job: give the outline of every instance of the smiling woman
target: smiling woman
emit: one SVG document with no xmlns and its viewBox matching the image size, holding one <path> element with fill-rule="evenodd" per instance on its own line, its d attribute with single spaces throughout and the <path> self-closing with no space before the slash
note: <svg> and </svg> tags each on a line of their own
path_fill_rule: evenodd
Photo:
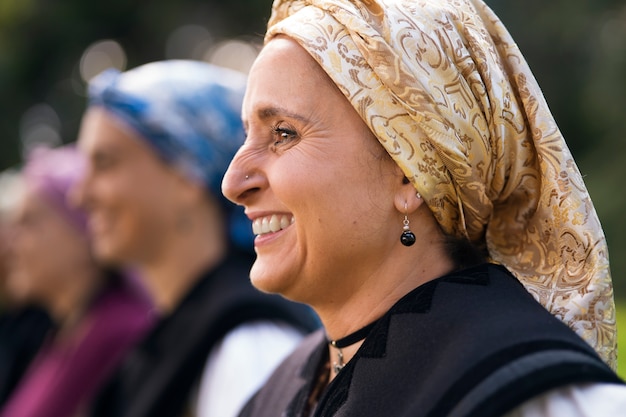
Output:
<svg viewBox="0 0 626 417">
<path fill-rule="evenodd" d="M 609 366 L 615 366 L 614 306 L 604 236 L 581 178 L 526 63 L 500 21 L 480 0 L 405 2 L 401 1 L 275 0 L 264 47 L 251 70 L 242 112 L 248 137 L 232 161 L 221 186 L 226 197 L 242 206 L 255 225 L 257 258 L 250 273 L 254 286 L 313 306 L 325 328 L 312 336 L 286 361 L 244 411 L 243 416 L 381 416 L 453 416 L 551 415 L 555 406 L 582 395 L 601 405 L 626 392 Z M 580 409 L 566 415 L 606 415 L 612 410 L 599 408 L 590 414 Z"/>
<path fill-rule="evenodd" d="M 111 70 L 95 78 L 90 85 L 90 106 L 85 114 L 78 146 L 88 157 L 86 174 L 76 192 L 77 200 L 87 209 L 97 257 L 104 262 L 134 267 L 153 299 L 160 319 L 153 330 L 136 346 L 107 389 L 103 389 L 92 412 L 96 417 L 175 417 L 188 413 L 200 416 L 233 416 L 264 380 L 279 360 L 292 349 L 310 323 L 308 313 L 282 299 L 261 294 L 250 285 L 248 275 L 251 257 L 248 251 L 251 238 L 247 218 L 219 193 L 223 173 L 244 136 L 239 113 L 246 79 L 242 74 L 202 62 L 172 60 L 150 63 L 123 73 Z M 247 227 L 243 232 L 236 226 L 243 221 Z"/>
<path fill-rule="evenodd" d="M 250 77 L 247 97 L 243 107 L 243 116 L 249 138 L 241 149 L 223 186 L 228 196 L 247 194 L 246 212 L 255 224 L 270 224 L 272 219 L 290 219 L 288 226 L 270 233 L 260 233 L 255 242 L 258 257 L 251 271 L 251 279 L 258 288 L 312 304 L 334 303 L 354 295 L 355 288 L 348 284 L 369 271 L 375 271 L 378 254 L 398 239 L 394 229 L 381 230 L 380 225 L 397 221 L 397 210 L 402 210 L 406 198 L 411 201 L 411 211 L 421 204 L 411 186 L 404 186 L 407 196 L 394 200 L 393 192 L 398 188 L 395 183 L 404 176 L 389 157 L 381 158 L 384 152 L 365 124 L 328 77 L 303 49 L 287 39 L 278 39 L 263 51 Z M 375 273 L 370 283 L 361 283 L 361 291 L 366 292 L 381 284 Z M 294 61 L 290 66 L 276 66 L 277 62 Z M 375 245 L 369 237 L 373 233 L 379 236 Z M 236 170 L 237 161 L 244 161 L 242 170 Z M 383 311 L 371 311 L 372 319 Z M 396 291 L 407 290 L 401 286 Z M 334 288 L 331 295 L 327 288 Z M 247 174 L 248 180 L 240 180 Z"/>
</svg>

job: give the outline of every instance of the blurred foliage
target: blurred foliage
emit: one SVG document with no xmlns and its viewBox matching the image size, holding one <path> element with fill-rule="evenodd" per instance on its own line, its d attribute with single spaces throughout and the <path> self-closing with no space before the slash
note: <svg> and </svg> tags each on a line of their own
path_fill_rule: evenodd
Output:
<svg viewBox="0 0 626 417">
<path fill-rule="evenodd" d="M 506 0 L 487 0 L 488 4 L 496 11 L 516 40 L 534 72 L 550 106 L 583 175 L 604 228 L 609 246 L 612 273 L 617 297 L 626 299 L 626 222 L 623 217 L 626 212 L 626 193 L 621 191 L 626 182 L 626 3 L 622 0 L 528 0 L 521 2 Z"/>
<path fill-rule="evenodd" d="M 23 113 L 35 104 L 46 103 L 56 110 L 62 122 L 60 132 L 64 142 L 74 141 L 84 106 L 84 86 L 77 75 L 79 60 L 85 48 L 97 40 L 114 39 L 122 45 L 128 57 L 128 67 L 165 58 L 165 43 L 170 33 L 185 23 L 205 26 L 215 39 L 262 35 L 270 9 L 270 0 L 239 0 L 227 2 L 216 0 L 112 0 L 105 2 L 86 2 L 82 0 L 0 0 L 0 170 L 20 162 L 20 120 Z M 605 229 L 611 252 L 612 271 L 618 296 L 626 298 L 626 234 L 626 222 L 622 217 L 626 210 L 626 193 L 620 191 L 626 177 L 626 81 L 626 5 L 623 0 L 527 0 L 522 2 L 509 0 L 487 0 L 512 33 L 533 69 L 583 174 Z"/>
<path fill-rule="evenodd" d="M 84 106 L 84 88 L 78 75 L 79 61 L 84 50 L 93 42 L 103 39 L 114 39 L 122 45 L 127 55 L 129 68 L 148 62 L 165 58 L 165 46 L 168 35 L 184 24 L 197 24 L 207 27 L 215 39 L 262 34 L 269 14 L 269 2 L 242 0 L 225 3 L 218 0 L 109 0 L 105 2 L 86 2 L 82 0 L 0 0 L 0 138 L 0 169 L 16 164 L 20 159 L 19 125 L 22 114 L 33 105 L 44 102 L 53 107 L 62 121 L 61 137 L 67 142 L 75 138 Z"/>
</svg>

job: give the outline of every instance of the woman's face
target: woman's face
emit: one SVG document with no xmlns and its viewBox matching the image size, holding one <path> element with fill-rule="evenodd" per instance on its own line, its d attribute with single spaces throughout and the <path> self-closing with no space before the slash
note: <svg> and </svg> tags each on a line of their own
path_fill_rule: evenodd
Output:
<svg viewBox="0 0 626 417">
<path fill-rule="evenodd" d="M 278 37 L 266 45 L 251 70 L 242 112 L 248 138 L 234 158 L 223 181 L 223 193 L 235 203 L 244 205 L 248 216 L 253 222 L 257 259 L 251 271 L 251 278 L 255 286 L 264 291 L 280 293 L 289 298 L 311 304 L 344 300 L 352 294 L 362 278 L 378 268 L 398 239 L 402 229 L 402 216 L 394 206 L 394 194 L 402 183 L 402 173 L 387 155 L 350 104 L 308 53 L 292 40 Z"/>
<path fill-rule="evenodd" d="M 66 285 L 71 285 L 71 278 L 75 279 L 76 270 L 92 264 L 90 247 L 86 237 L 72 224 L 50 203 L 35 190 L 26 186 L 13 214 L 10 227 L 11 237 L 9 248 L 10 261 L 6 285 L 8 293 L 18 301 L 33 300 L 45 303 L 53 299 L 56 293 L 65 291 Z"/>
<path fill-rule="evenodd" d="M 158 255 L 159 248 L 175 221 L 177 194 L 180 176 L 159 159 L 149 146 L 129 128 L 123 125 L 109 113 L 99 108 L 91 108 L 85 115 L 79 136 L 79 147 L 88 158 L 88 167 L 86 175 L 74 192 L 75 200 L 89 213 L 89 227 L 93 237 L 95 253 L 100 260 L 116 264 L 130 264 L 139 263 Z"/>
</svg>

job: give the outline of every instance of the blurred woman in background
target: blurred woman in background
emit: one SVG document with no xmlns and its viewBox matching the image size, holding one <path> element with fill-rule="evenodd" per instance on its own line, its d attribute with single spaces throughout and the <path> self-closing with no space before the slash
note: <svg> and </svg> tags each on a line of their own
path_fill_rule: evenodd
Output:
<svg viewBox="0 0 626 417">
<path fill-rule="evenodd" d="M 0 413 L 1 417 L 67 417 L 75 415 L 88 403 L 100 385 L 112 372 L 129 347 L 139 339 L 150 325 L 150 303 L 120 275 L 103 269 L 94 261 L 84 213 L 68 203 L 68 192 L 83 173 L 84 159 L 73 146 L 56 149 L 37 149 L 31 156 L 22 172 L 22 193 L 16 205 L 11 224 L 10 267 L 7 284 L 20 299 L 31 301 L 45 307 L 55 322 L 56 331 L 50 335 Z"/>
<path fill-rule="evenodd" d="M 7 285 L 10 259 L 9 246 L 11 235 L 10 219 L 21 190 L 21 181 L 17 170 L 11 170 L 0 173 L 0 410 L 12 392 L 42 344 L 46 336 L 52 327 L 52 322 L 49 316 L 43 308 L 26 300 L 20 299 L 20 295 L 12 292 L 12 288 Z"/>
<path fill-rule="evenodd" d="M 294 347 L 307 327 L 307 313 L 279 298 L 262 295 L 250 285 L 248 275 L 252 260 L 250 223 L 243 214 L 221 195 L 220 183 L 228 164 L 244 137 L 240 119 L 240 108 L 246 80 L 242 74 L 200 62 L 182 61 L 165 61 L 147 64 L 123 73 L 110 70 L 92 80 L 89 91 L 90 105 L 84 117 L 79 137 L 79 146 L 89 160 L 87 173 L 75 196 L 89 212 L 89 225 L 95 241 L 95 252 L 101 261 L 136 268 L 153 298 L 160 322 L 132 353 L 94 408 L 96 416 L 127 417 L 148 417 L 192 415 L 223 417 L 236 415 L 242 405 L 264 380 L 280 359 Z"/>
</svg>

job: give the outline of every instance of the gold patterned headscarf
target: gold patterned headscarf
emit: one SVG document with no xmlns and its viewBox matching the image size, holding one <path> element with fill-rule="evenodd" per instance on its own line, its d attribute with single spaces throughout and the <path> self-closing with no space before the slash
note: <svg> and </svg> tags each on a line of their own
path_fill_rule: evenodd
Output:
<svg viewBox="0 0 626 417">
<path fill-rule="evenodd" d="M 265 41 L 281 33 L 295 40 L 314 57 L 340 89 L 423 197 L 444 231 L 487 246 L 491 259 L 506 266 L 538 301 L 592 345 L 610 366 L 616 367 L 615 313 L 606 242 L 597 216 L 579 171 L 526 62 L 510 35 L 496 15 L 480 0 L 275 0 Z"/>
</svg>

